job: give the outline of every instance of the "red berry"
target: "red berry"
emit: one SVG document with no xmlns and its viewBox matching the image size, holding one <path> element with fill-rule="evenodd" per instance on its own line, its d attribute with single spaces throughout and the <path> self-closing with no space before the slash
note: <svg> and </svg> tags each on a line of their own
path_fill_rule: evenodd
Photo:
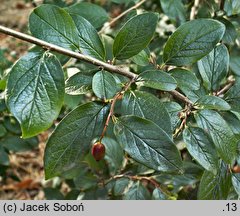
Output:
<svg viewBox="0 0 240 216">
<path fill-rule="evenodd" d="M 96 161 L 99 161 L 103 159 L 105 155 L 105 147 L 102 143 L 99 142 L 95 143 L 92 147 L 92 148 L 91 152 Z"/>
</svg>

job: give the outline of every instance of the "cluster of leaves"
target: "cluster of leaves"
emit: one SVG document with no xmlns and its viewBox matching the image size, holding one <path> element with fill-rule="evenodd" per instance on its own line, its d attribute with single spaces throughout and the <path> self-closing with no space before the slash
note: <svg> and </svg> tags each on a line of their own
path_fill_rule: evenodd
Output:
<svg viewBox="0 0 240 216">
<path fill-rule="evenodd" d="M 13 66 L 9 74 L 6 90 L 6 104 L 12 114 L 20 124 L 23 138 L 30 138 L 49 128 L 57 118 L 67 113 L 52 133 L 46 145 L 44 160 L 44 165 L 46 180 L 58 176 L 64 178 L 73 189 L 67 198 L 78 197 L 86 199 L 236 199 L 240 194 L 240 174 L 232 172 L 240 165 L 238 145 L 240 129 L 240 88 L 239 23 L 240 6 L 237 0 L 226 0 L 222 9 L 222 2 L 204 1 L 200 4 L 194 20 L 187 21 L 194 1 L 176 0 L 146 1 L 145 11 L 132 11 L 110 31 L 99 36 L 98 32 L 109 18 L 104 8 L 96 4 L 83 2 L 62 8 L 52 4 L 45 4 L 34 9 L 29 18 L 29 27 L 32 35 L 45 41 L 105 62 L 109 61 L 115 64 L 123 64 L 137 74 L 138 78 L 121 97 L 114 98 L 130 80 L 128 78 L 80 61 L 69 61 L 68 57 L 38 48 L 34 47 Z M 106 155 L 104 161 L 96 162 L 90 153 L 91 145 L 100 138 L 111 108 L 114 108 L 114 114 L 108 125 L 107 131 L 102 141 L 106 148 Z M 111 9 L 114 3 L 130 5 L 138 1 L 124 0 L 115 0 L 107 3 L 104 7 Z M 176 28 L 169 38 L 167 29 Z M 170 25 L 161 22 L 167 15 Z M 171 95 L 177 95 L 182 95 L 175 100 Z M 112 101 L 117 99 L 115 108 Z"/>
</svg>

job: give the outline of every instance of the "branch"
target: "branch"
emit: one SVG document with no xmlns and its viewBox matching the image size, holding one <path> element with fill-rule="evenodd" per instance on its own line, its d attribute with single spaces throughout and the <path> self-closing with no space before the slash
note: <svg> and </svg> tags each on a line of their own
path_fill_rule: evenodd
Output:
<svg viewBox="0 0 240 216">
<path fill-rule="evenodd" d="M 0 25 L 0 33 L 5 33 L 3 34 L 9 35 L 22 40 L 39 46 L 43 48 L 48 50 L 57 52 L 61 54 L 69 56 L 73 58 L 81 60 L 99 67 L 110 72 L 119 74 L 135 80 L 138 78 L 138 75 L 132 72 L 131 72 L 125 68 L 109 64 L 102 61 L 89 56 L 84 55 L 61 47 L 44 41 L 29 35 L 22 33 Z M 173 91 L 167 92 L 169 93 L 178 99 L 190 105 L 194 104 L 186 97 L 174 89 Z"/>
<path fill-rule="evenodd" d="M 190 19 L 190 20 L 194 20 L 197 13 L 198 8 L 200 3 L 200 0 L 195 0 L 194 3 L 193 7 L 191 8 Z"/>
<path fill-rule="evenodd" d="M 111 22 L 105 24 L 99 32 L 99 34 L 102 34 L 107 28 L 111 26 L 117 21 L 131 11 L 138 8 L 140 6 L 148 0 L 143 0 L 141 1 L 132 7 L 128 9 L 113 19 L 112 18 Z"/>
<path fill-rule="evenodd" d="M 175 90 L 173 90 L 169 92 L 172 96 L 186 103 L 187 105 L 188 103 L 191 107 L 193 104 L 193 102 L 189 100 L 189 99 L 179 92 Z"/>
<path fill-rule="evenodd" d="M 225 93 L 226 92 L 232 87 L 235 82 L 233 79 L 232 81 L 231 81 L 220 90 L 216 93 L 216 96 L 219 96 Z"/>
<path fill-rule="evenodd" d="M 100 67 L 108 71 L 115 73 L 120 74 L 129 78 L 134 79 L 132 78 L 137 78 L 137 75 L 121 67 L 112 65 L 99 60 L 92 57 L 88 56 L 57 46 L 34 37 L 17 31 L 11 29 L 0 25 L 0 32 L 14 37 L 31 43 L 39 46 L 45 49 L 58 52 L 58 53 L 62 54 L 81 60 L 92 64 Z"/>
<path fill-rule="evenodd" d="M 160 190 L 164 193 L 170 196 L 171 196 L 170 192 L 165 189 L 167 188 L 165 188 L 158 183 L 155 179 L 151 177 L 141 176 L 136 176 L 138 175 L 133 176 L 129 175 L 121 174 L 120 175 L 116 175 L 110 178 L 107 182 L 107 183 L 114 179 L 117 180 L 115 179 L 123 178 L 127 178 L 133 181 L 146 181 L 153 185 L 154 187 L 159 189 Z"/>
</svg>

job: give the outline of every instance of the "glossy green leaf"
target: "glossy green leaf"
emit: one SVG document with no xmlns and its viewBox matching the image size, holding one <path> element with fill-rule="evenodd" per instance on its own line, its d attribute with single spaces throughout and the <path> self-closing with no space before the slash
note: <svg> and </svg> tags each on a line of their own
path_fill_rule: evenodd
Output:
<svg viewBox="0 0 240 216">
<path fill-rule="evenodd" d="M 96 103 L 91 102 L 86 104 L 85 104 L 78 107 L 67 115 L 59 124 L 50 137 L 47 143 L 46 150 L 45 148 L 44 163 L 45 173 L 46 179 L 48 179 L 61 174 L 77 167 L 84 155 L 88 152 L 90 148 L 90 144 L 92 140 L 100 135 L 103 128 L 108 110 L 108 106 Z"/>
<path fill-rule="evenodd" d="M 0 165 L 9 166 L 10 164 L 9 158 L 7 153 L 4 148 L 0 145 Z"/>
<path fill-rule="evenodd" d="M 235 83 L 227 92 L 224 96 L 224 99 L 228 102 L 232 109 L 231 110 L 233 111 L 240 112 L 240 81 L 238 78 Z"/>
<path fill-rule="evenodd" d="M 236 136 L 240 137 L 240 120 L 238 116 L 231 112 L 222 112 L 221 114 L 224 119 L 227 123 L 233 132 Z"/>
<path fill-rule="evenodd" d="M 235 15 L 240 13 L 240 4 L 239 0 L 226 0 L 224 3 L 224 10 L 227 14 L 228 16 Z"/>
<path fill-rule="evenodd" d="M 152 195 L 152 199 L 155 200 L 167 200 L 168 198 L 166 194 L 162 192 L 159 188 L 155 188 L 153 191 Z"/>
<path fill-rule="evenodd" d="M 116 94 L 118 90 L 116 81 L 113 75 L 110 73 L 106 71 L 98 71 L 94 76 L 92 82 L 92 87 L 93 91 L 97 97 L 98 97 L 105 100 L 107 99 L 111 99 Z"/>
<path fill-rule="evenodd" d="M 10 72 L 7 87 L 7 104 L 11 112 L 20 123 L 22 131 L 22 136 L 25 138 L 33 136 L 49 128 L 58 115 L 61 109 L 64 97 L 64 78 L 62 69 L 60 63 L 54 55 L 47 53 L 30 52 L 20 59 L 14 66 Z"/>
<path fill-rule="evenodd" d="M 179 68 L 175 68 L 175 69 L 169 71 L 170 74 L 174 77 L 177 82 L 178 87 L 181 88 L 183 87 L 188 88 L 192 90 L 198 90 L 200 88 L 200 84 L 195 74 L 188 70 Z"/>
<path fill-rule="evenodd" d="M 182 163 L 180 155 L 175 145 L 166 133 L 159 127 L 151 121 L 135 116 L 124 116 L 119 118 L 115 124 L 114 131 L 117 139 L 123 148 L 132 158 L 150 168 L 160 171 L 180 171 Z"/>
<path fill-rule="evenodd" d="M 226 30 L 222 40 L 223 40 L 224 43 L 227 43 L 232 45 L 234 44 L 236 39 L 237 39 L 237 32 L 234 25 L 233 26 L 232 22 L 222 17 L 218 18 L 218 20 L 224 24 L 226 28 Z"/>
<path fill-rule="evenodd" d="M 21 135 L 21 128 L 19 122 L 12 116 L 6 116 L 4 117 L 4 121 L 3 123 L 5 128 L 10 132 L 14 134 Z"/>
<path fill-rule="evenodd" d="M 182 2 L 182 0 L 160 0 L 160 3 L 164 13 L 170 18 L 176 21 L 186 22 L 186 11 Z"/>
<path fill-rule="evenodd" d="M 205 95 L 195 102 L 195 105 L 200 108 L 203 109 L 208 109 L 225 110 L 230 110 L 231 108 L 231 106 L 224 100 L 216 96 L 206 95 Z"/>
<path fill-rule="evenodd" d="M 238 173 L 233 173 L 232 176 L 232 183 L 234 188 L 238 195 L 239 197 L 240 195 L 240 174 Z"/>
<path fill-rule="evenodd" d="M 122 148 L 118 142 L 117 142 L 113 139 L 108 137 L 104 137 L 102 141 L 102 142 L 105 146 L 106 150 L 106 153 L 104 159 L 108 162 L 108 166 L 111 173 L 116 174 L 118 170 L 120 170 L 123 165 L 124 157 L 124 153 Z"/>
<path fill-rule="evenodd" d="M 135 0 L 112 0 L 110 1 L 118 4 L 127 4 Z"/>
<path fill-rule="evenodd" d="M 188 127 L 184 130 L 183 134 L 183 138 L 189 152 L 195 160 L 207 170 L 216 173 L 218 166 L 218 157 L 217 152 L 213 143 L 211 139 L 208 135 L 203 129 L 196 127 Z"/>
<path fill-rule="evenodd" d="M 133 17 L 121 28 L 114 41 L 113 48 L 113 53 L 116 59 L 127 59 L 137 54 L 145 48 L 146 48 L 149 43 L 154 35 L 158 19 L 158 15 L 154 13 L 145 13 Z"/>
<path fill-rule="evenodd" d="M 7 131 L 5 127 L 1 124 L 0 125 L 0 137 L 4 137 L 7 133 Z"/>
<path fill-rule="evenodd" d="M 231 186 L 231 176 L 228 170 L 228 166 L 223 163 L 222 162 L 220 166 L 219 166 L 217 175 L 215 175 L 209 171 L 205 171 L 203 175 L 199 186 L 198 195 L 198 199 L 203 200 L 222 200 L 227 199 L 228 194 Z"/>
<path fill-rule="evenodd" d="M 45 198 L 48 200 L 64 200 L 64 196 L 61 192 L 60 189 L 56 188 L 49 188 L 51 187 L 47 188 L 49 187 L 42 189 L 44 190 Z"/>
<path fill-rule="evenodd" d="M 210 53 L 198 62 L 198 65 L 199 71 L 203 80 L 203 85 L 209 90 L 218 90 L 220 86 L 220 82 L 225 78 L 228 72 L 229 64 L 229 56 L 228 51 L 225 45 L 219 45 L 214 48 Z"/>
<path fill-rule="evenodd" d="M 129 184 L 130 180 L 127 178 L 123 178 L 125 177 L 118 179 L 116 180 L 114 185 L 113 190 L 115 196 L 119 196 L 123 195 L 124 192 L 126 188 Z"/>
<path fill-rule="evenodd" d="M 234 74 L 238 75 L 239 77 L 240 75 L 240 56 L 230 56 L 230 68 Z"/>
<path fill-rule="evenodd" d="M 92 86 L 92 79 L 93 75 L 94 74 L 90 73 L 79 72 L 70 77 L 66 80 L 65 88 L 65 92 L 70 95 L 79 95 L 88 93 L 91 90 Z"/>
<path fill-rule="evenodd" d="M 86 2 L 82 2 L 73 5 L 65 9 L 69 12 L 69 13 L 79 15 L 83 17 L 89 21 L 95 28 L 98 28 L 102 26 L 108 19 L 109 18 L 107 12 L 101 7 L 95 4 L 90 3 Z"/>
<path fill-rule="evenodd" d="M 200 88 L 197 90 L 192 90 L 188 88 L 184 87 L 181 88 L 181 91 L 194 103 L 199 99 L 204 96 L 208 94 L 206 90 L 203 86 L 204 85 L 200 85 Z"/>
<path fill-rule="evenodd" d="M 195 116 L 198 126 L 202 128 L 209 133 L 218 151 L 220 156 L 226 163 L 231 164 L 234 160 L 236 156 L 237 146 L 237 141 L 235 137 L 235 136 L 226 122 L 216 111 L 210 110 L 203 110 L 201 111 L 196 113 Z"/>
<path fill-rule="evenodd" d="M 127 92 L 125 93 L 122 101 L 121 112 L 122 115 L 133 115 L 148 119 L 152 121 L 156 124 L 162 129 L 170 136 L 168 137 L 172 137 L 171 122 L 170 117 L 167 110 L 164 105 L 158 98 L 151 94 L 146 92 L 136 91 L 130 91 L 132 92 Z"/>
<path fill-rule="evenodd" d="M 144 66 L 148 65 L 150 60 L 150 53 L 148 49 L 145 49 L 143 50 L 139 53 L 131 58 L 133 62 L 137 64 L 137 65 Z"/>
<path fill-rule="evenodd" d="M 159 70 L 148 70 L 150 71 L 145 71 L 139 75 L 139 77 L 137 81 L 138 84 L 148 87 L 156 89 L 165 91 L 169 91 L 174 90 L 177 86 L 177 81 L 167 73 Z"/>
<path fill-rule="evenodd" d="M 50 43 L 72 50 L 76 50 L 79 49 L 79 41 L 76 27 L 70 15 L 63 9 L 53 5 L 49 5 L 45 4 L 47 5 L 42 5 L 33 10 L 29 18 L 29 25 L 31 33 L 36 37 Z"/>
<path fill-rule="evenodd" d="M 79 172 L 77 176 L 73 179 L 75 187 L 76 188 L 82 190 L 87 190 L 89 189 L 97 186 L 97 179 L 95 175 L 94 177 L 94 174 L 90 172 L 88 171 L 90 170 L 79 170 Z"/>
<path fill-rule="evenodd" d="M 177 103 L 175 102 L 165 102 L 164 105 L 169 114 L 171 121 L 171 123 L 172 131 L 176 131 L 175 130 L 178 126 L 180 124 L 181 120 L 179 117 L 180 112 L 184 109 Z"/>
<path fill-rule="evenodd" d="M 225 25 L 215 20 L 209 19 L 198 19 L 191 21 L 187 22 L 179 27 L 170 37 L 167 42 L 164 48 L 163 59 L 166 64 L 170 65 L 174 65 L 178 66 L 187 65 L 194 63 L 209 53 L 221 39 L 225 31 Z"/>
<path fill-rule="evenodd" d="M 9 135 L 1 139 L 0 144 L 2 146 L 6 149 L 13 152 L 22 152 L 32 150 L 35 148 L 39 147 L 38 146 L 39 141 L 38 141 L 37 137 L 27 138 L 29 139 L 23 139 L 18 136 L 11 136 Z"/>
<path fill-rule="evenodd" d="M 70 14 L 74 21 L 78 31 L 78 33 L 80 44 L 80 50 L 83 54 L 88 55 L 97 59 L 99 59 L 105 61 L 105 50 L 101 40 L 98 35 L 97 31 L 96 30 L 92 25 L 91 23 L 81 16 L 74 13 L 72 15 L 70 12 Z"/>
<path fill-rule="evenodd" d="M 134 182 L 133 184 L 124 195 L 123 199 L 126 200 L 150 200 L 151 198 L 150 194 L 146 187 L 145 188 L 139 180 L 138 182 Z"/>
</svg>

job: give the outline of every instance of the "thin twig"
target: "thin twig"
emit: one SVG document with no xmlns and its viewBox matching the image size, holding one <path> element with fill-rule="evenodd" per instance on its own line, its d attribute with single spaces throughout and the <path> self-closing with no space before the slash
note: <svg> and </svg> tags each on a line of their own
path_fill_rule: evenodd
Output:
<svg viewBox="0 0 240 216">
<path fill-rule="evenodd" d="M 135 78 L 138 76 L 137 75 L 121 67 L 112 65 L 104 62 L 100 60 L 94 58 L 90 56 L 83 55 L 83 54 L 72 51 L 44 41 L 29 35 L 22 33 L 0 25 L 0 32 L 14 37 L 31 43 L 40 46 L 45 49 L 52 51 L 55 51 L 62 54 L 81 60 L 92 64 L 100 67 L 106 70 L 111 72 L 120 74 L 130 78 Z"/>
<path fill-rule="evenodd" d="M 117 100 L 128 90 L 132 83 L 133 83 L 137 80 L 134 78 L 132 79 L 123 87 L 122 91 L 118 92 L 113 98 L 111 102 L 111 105 L 109 113 L 107 117 L 107 119 L 104 126 L 102 133 L 100 137 L 99 142 L 101 142 L 105 134 L 111 118 L 113 116 L 114 112 L 115 105 Z"/>
<path fill-rule="evenodd" d="M 190 19 L 190 20 L 194 20 L 197 13 L 200 2 L 200 0 L 195 0 L 194 3 L 193 7 L 191 8 Z"/>
<path fill-rule="evenodd" d="M 111 26 L 117 21 L 131 11 L 138 8 L 140 6 L 148 0 L 143 0 L 141 1 L 135 5 L 125 11 L 116 17 L 111 20 L 110 22 L 105 24 L 99 32 L 99 34 L 105 33 L 104 32 L 105 30 Z"/>
<path fill-rule="evenodd" d="M 226 85 L 220 90 L 216 93 L 216 96 L 219 96 L 223 94 L 229 90 L 233 85 L 235 82 L 236 81 L 232 81 L 230 82 Z"/>
<path fill-rule="evenodd" d="M 151 177 L 141 176 L 136 176 L 138 175 L 133 176 L 124 174 L 119 174 L 121 175 L 116 175 L 110 178 L 107 182 L 109 182 L 114 179 L 115 180 L 121 178 L 127 178 L 133 181 L 146 181 L 153 185 L 154 187 L 159 189 L 160 190 L 164 193 L 170 196 L 171 196 L 170 192 L 168 191 L 159 184 L 155 179 Z"/>
<path fill-rule="evenodd" d="M 22 40 L 39 46 L 43 48 L 48 50 L 53 51 L 81 60 L 102 68 L 110 72 L 120 74 L 127 77 L 131 79 L 137 79 L 138 75 L 132 72 L 131 72 L 125 68 L 109 64 L 102 61 L 89 56 L 84 55 L 61 47 L 44 41 L 29 35 L 22 33 L 0 25 L 0 32 L 14 37 Z M 170 94 L 182 101 L 189 104 L 193 104 L 189 99 L 174 89 L 173 91 L 169 91 Z"/>
</svg>

